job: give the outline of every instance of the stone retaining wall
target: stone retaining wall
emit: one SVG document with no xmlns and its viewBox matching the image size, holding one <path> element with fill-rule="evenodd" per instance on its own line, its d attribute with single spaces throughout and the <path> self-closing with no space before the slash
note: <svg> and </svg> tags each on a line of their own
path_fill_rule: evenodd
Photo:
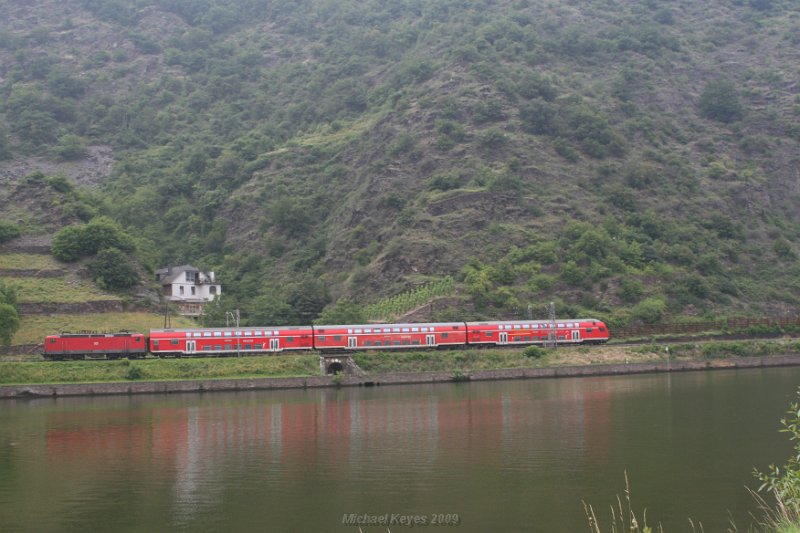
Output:
<svg viewBox="0 0 800 533">
<path fill-rule="evenodd" d="M 724 369 L 793 366 L 800 366 L 800 356 L 796 355 L 783 356 L 736 358 L 701 361 L 682 361 L 605 365 L 593 365 L 535 368 L 524 368 L 476 371 L 465 375 L 458 375 L 448 372 L 399 373 L 341 377 L 256 378 L 244 379 L 177 381 L 165 382 L 130 382 L 75 384 L 19 385 L 0 386 L 0 399 L 71 396 L 120 395 L 166 393 L 232 391 L 349 386 L 363 386 L 493 380 L 596 376 Z"/>
<path fill-rule="evenodd" d="M 22 302 L 17 304 L 20 313 L 24 315 L 35 314 L 79 314 L 90 313 L 123 312 L 123 302 L 120 300 L 98 300 L 93 301 L 61 303 L 39 302 L 41 303 L 27 302 Z"/>
</svg>

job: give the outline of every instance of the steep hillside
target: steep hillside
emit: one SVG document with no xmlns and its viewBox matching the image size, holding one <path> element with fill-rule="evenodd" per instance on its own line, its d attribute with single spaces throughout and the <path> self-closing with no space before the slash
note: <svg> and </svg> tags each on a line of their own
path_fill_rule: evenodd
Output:
<svg viewBox="0 0 800 533">
<path fill-rule="evenodd" d="M 1 173 L 10 181 L 41 165 L 85 161 L 100 149 L 114 159 L 113 171 L 101 160 L 67 176 L 97 189 L 115 217 L 137 236 L 140 259 L 150 266 L 189 262 L 216 270 L 226 288 L 225 307 L 241 306 L 252 319 L 287 322 L 315 317 L 330 302 L 345 297 L 362 304 L 455 274 L 462 298 L 476 316 L 508 315 L 556 299 L 561 314 L 593 313 L 617 323 L 708 313 L 797 314 L 800 303 L 800 218 L 800 143 L 800 11 L 792 0 L 634 2 L 515 0 L 290 1 L 286 0 L 187 1 L 177 0 L 4 2 L 0 32 L 0 74 L 5 126 L 0 126 Z M 1 217 L 42 233 L 46 228 L 12 212 Z"/>
</svg>

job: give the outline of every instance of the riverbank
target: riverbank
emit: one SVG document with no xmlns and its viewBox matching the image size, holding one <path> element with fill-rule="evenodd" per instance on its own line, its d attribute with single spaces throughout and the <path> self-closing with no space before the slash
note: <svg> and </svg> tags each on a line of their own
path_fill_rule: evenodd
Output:
<svg viewBox="0 0 800 533">
<path fill-rule="evenodd" d="M 614 364 L 598 364 L 529 368 L 518 368 L 471 371 L 467 373 L 446 371 L 422 372 L 401 372 L 344 376 L 319 376 L 189 380 L 169 381 L 137 381 L 94 383 L 73 383 L 10 385 L 0 386 L 0 399 L 76 396 L 147 394 L 164 393 L 235 391 L 355 386 L 370 386 L 498 380 L 596 376 L 726 369 L 739 369 L 790 366 L 800 366 L 800 354 L 779 356 L 742 357 L 702 360 L 675 360 Z"/>
</svg>

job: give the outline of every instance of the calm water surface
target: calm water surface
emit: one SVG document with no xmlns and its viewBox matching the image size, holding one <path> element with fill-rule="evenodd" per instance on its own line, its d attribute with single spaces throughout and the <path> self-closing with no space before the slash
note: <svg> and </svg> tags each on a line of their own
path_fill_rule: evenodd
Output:
<svg viewBox="0 0 800 533">
<path fill-rule="evenodd" d="M 56 399 L 0 402 L 0 531 L 359 531 L 342 523 L 345 516 L 414 515 L 429 522 L 437 515 L 458 515 L 460 526 L 416 527 L 412 530 L 467 532 L 504 531 L 587 531 L 582 501 L 593 504 L 605 529 L 610 529 L 609 507 L 624 490 L 624 472 L 628 473 L 637 513 L 646 507 L 649 524 L 662 523 L 667 531 L 690 531 L 688 519 L 703 523 L 706 532 L 726 530 L 732 517 L 740 531 L 746 531 L 754 506 L 744 486 L 757 487 L 751 469 L 786 460 L 792 448 L 785 435 L 778 434 L 779 422 L 800 383 L 800 368 L 441 385 L 113 398 Z M 387 531 L 386 527 L 361 526 L 364 533 Z M 392 533 L 410 529 L 393 524 Z"/>
</svg>

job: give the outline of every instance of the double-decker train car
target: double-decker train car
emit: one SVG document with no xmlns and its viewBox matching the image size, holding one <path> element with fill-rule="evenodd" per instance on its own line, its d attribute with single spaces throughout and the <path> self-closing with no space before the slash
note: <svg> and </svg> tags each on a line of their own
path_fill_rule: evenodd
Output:
<svg viewBox="0 0 800 533">
<path fill-rule="evenodd" d="M 149 350 L 153 355 L 161 357 L 245 355 L 264 353 L 271 353 L 298 350 L 313 350 L 313 330 L 311 326 L 301 326 L 299 327 L 274 327 L 270 328 L 260 327 L 183 329 L 150 330 Z"/>
<path fill-rule="evenodd" d="M 471 345 L 490 345 L 541 344 L 547 342 L 553 331 L 553 324 L 548 321 L 489 321 L 485 322 L 466 322 L 467 336 L 467 343 Z M 561 344 L 584 344 L 608 342 L 609 336 L 605 323 L 595 319 L 573 319 L 575 320 L 557 321 L 554 325 L 555 341 Z"/>
<path fill-rule="evenodd" d="M 461 322 L 455 323 L 417 323 L 395 324 L 333 325 L 314 326 L 314 348 L 324 351 L 345 350 L 393 349 L 402 349 L 416 346 L 429 348 L 459 345 L 465 345 L 467 341 L 465 324 Z"/>
<path fill-rule="evenodd" d="M 123 357 L 132 358 L 144 358 L 147 353 L 147 346 L 146 337 L 143 333 L 128 332 L 106 333 L 90 333 L 65 333 L 47 336 L 43 349 L 43 356 L 47 359 L 53 360 L 76 359 L 82 359 L 86 357 L 105 357 L 109 359 L 114 359 Z"/>
</svg>

